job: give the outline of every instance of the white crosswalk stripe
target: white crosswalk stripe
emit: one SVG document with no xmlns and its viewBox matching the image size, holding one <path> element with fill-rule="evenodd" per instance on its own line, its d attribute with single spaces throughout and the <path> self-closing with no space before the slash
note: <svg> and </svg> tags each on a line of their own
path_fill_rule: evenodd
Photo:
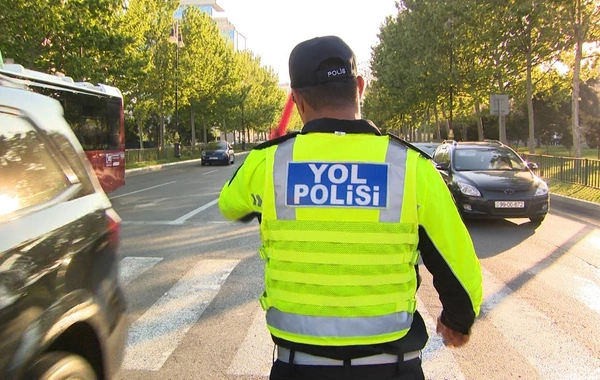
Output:
<svg viewBox="0 0 600 380">
<path fill-rule="evenodd" d="M 511 290 L 489 272 L 482 267 L 483 278 L 484 302 L 481 309 L 488 317 L 514 348 L 536 368 L 540 376 L 545 379 L 589 379 L 591 374 L 600 377 L 600 360 L 594 355 L 554 324 L 551 319 L 542 314 L 527 302 L 515 296 Z M 535 337 L 535 347 L 532 343 L 531 337 Z"/>
<path fill-rule="evenodd" d="M 443 343 L 441 336 L 436 333 L 436 319 L 431 316 L 417 295 L 418 311 L 423 318 L 425 323 L 430 337 L 425 348 L 423 349 L 422 358 L 422 364 L 423 370 L 428 379 L 434 379 L 461 380 L 466 378 L 461 370 L 459 365 L 450 351 Z"/>
<path fill-rule="evenodd" d="M 125 286 L 162 260 L 162 258 L 156 257 L 126 257 L 121 260 L 120 265 L 120 271 L 119 275 L 121 284 Z"/>
<path fill-rule="evenodd" d="M 501 343 L 517 352 L 541 379 L 581 379 L 600 378 L 600 358 L 561 328 L 542 312 L 537 309 L 488 271 L 482 267 L 484 283 L 484 303 L 482 307 L 482 317 L 504 337 Z M 199 259 L 193 267 L 133 323 L 129 331 L 125 361 L 123 366 L 124 370 L 159 371 L 167 360 L 218 293 L 221 287 L 240 260 Z M 248 326 L 243 339 L 226 365 L 226 373 L 230 378 L 243 377 L 267 379 L 272 365 L 274 345 L 265 324 L 265 313 L 260 307 L 257 298 L 255 307 L 248 316 Z M 461 367 L 461 357 L 453 350 L 444 346 L 441 337 L 435 333 L 436 319 L 428 310 L 424 302 L 417 296 L 419 311 L 425 322 L 430 338 L 423 352 L 423 369 L 427 379 L 467 379 L 467 369 Z M 595 281 L 580 277 L 564 268 L 533 266 L 529 271 L 539 281 L 546 283 L 564 296 L 568 296 L 595 311 L 599 311 L 598 301 L 599 287 Z M 126 257 L 121 262 L 121 282 L 126 286 L 155 265 L 163 265 L 161 257 Z M 565 287 L 566 277 L 572 278 L 569 285 Z"/>
<path fill-rule="evenodd" d="M 265 312 L 260 307 L 255 314 L 253 321 L 243 342 L 237 351 L 234 359 L 227 372 L 229 374 L 235 375 L 256 376 L 268 376 L 272 365 L 274 345 L 269 332 L 266 326 Z"/>
<path fill-rule="evenodd" d="M 131 370 L 143 370 L 156 371 L 160 369 L 179 344 L 189 329 L 199 318 L 208 305 L 217 294 L 221 286 L 240 260 L 202 260 L 193 267 L 166 293 L 131 326 L 128 333 L 127 346 L 123 368 Z"/>
</svg>

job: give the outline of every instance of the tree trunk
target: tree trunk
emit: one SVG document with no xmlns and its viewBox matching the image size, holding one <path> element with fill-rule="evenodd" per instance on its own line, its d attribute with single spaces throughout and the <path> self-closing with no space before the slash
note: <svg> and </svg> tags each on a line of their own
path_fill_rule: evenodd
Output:
<svg viewBox="0 0 600 380">
<path fill-rule="evenodd" d="M 195 115 L 194 111 L 193 104 L 190 104 L 190 110 L 191 134 L 191 138 L 192 152 L 196 151 L 195 150 L 196 145 L 195 126 Z"/>
<path fill-rule="evenodd" d="M 138 115 L 137 119 L 138 133 L 139 139 L 140 149 L 144 150 L 143 141 L 143 119 L 142 117 Z"/>
<path fill-rule="evenodd" d="M 206 124 L 205 115 L 202 115 L 203 127 L 203 140 L 204 144 L 207 144 L 207 131 Z"/>
<path fill-rule="evenodd" d="M 581 157 L 581 142 L 580 144 L 581 135 L 579 121 L 579 105 L 580 83 L 580 75 L 582 55 L 582 50 L 583 40 L 580 35 L 580 33 L 576 33 L 577 39 L 575 49 L 575 58 L 573 74 L 572 95 L 572 132 L 574 152 L 575 157 Z"/>
<path fill-rule="evenodd" d="M 498 116 L 499 118 L 499 140 L 502 142 L 507 142 L 507 137 L 505 123 L 505 117 L 499 114 Z M 498 72 L 498 83 L 499 93 L 502 94 L 504 93 L 504 85 L 503 78 L 501 72 Z"/>
<path fill-rule="evenodd" d="M 435 126 L 436 130 L 435 129 L 436 137 L 436 141 L 441 142 L 441 137 L 440 122 L 438 113 L 437 108 L 437 107 L 434 103 L 433 108 L 433 110 L 435 122 Z"/>
<path fill-rule="evenodd" d="M 481 113 L 481 105 L 478 98 L 475 98 L 475 105 L 474 103 L 476 117 L 477 119 L 477 127 L 478 141 L 483 141 L 484 139 L 483 121 Z"/>
<path fill-rule="evenodd" d="M 532 59 L 530 51 L 527 57 L 526 77 L 527 99 L 528 116 L 529 132 L 529 139 L 528 141 L 529 151 L 530 155 L 535 153 L 535 132 L 534 121 L 533 98 L 532 69 Z"/>
</svg>

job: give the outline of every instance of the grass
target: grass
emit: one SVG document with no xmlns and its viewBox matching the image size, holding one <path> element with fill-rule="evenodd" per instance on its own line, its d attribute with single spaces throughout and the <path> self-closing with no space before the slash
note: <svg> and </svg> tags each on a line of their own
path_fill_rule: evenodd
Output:
<svg viewBox="0 0 600 380">
<path fill-rule="evenodd" d="M 535 154 L 541 155 L 545 155 L 565 157 L 573 157 L 574 153 L 573 149 L 569 150 L 562 146 L 544 146 L 535 149 Z M 592 159 L 600 159 L 600 152 L 598 149 L 586 148 L 582 148 L 582 157 Z M 530 153 L 527 147 L 521 146 L 514 150 L 520 153 Z"/>
<path fill-rule="evenodd" d="M 562 182 L 554 180 L 548 180 L 550 192 L 556 194 L 570 197 L 600 204 L 600 189 L 597 189 L 589 187 Z"/>
<path fill-rule="evenodd" d="M 155 160 L 151 160 L 139 162 L 130 163 L 126 163 L 126 169 L 142 168 L 145 167 L 175 162 L 182 162 L 194 159 L 200 158 L 200 156 L 194 156 L 196 157 L 188 156 L 183 156 L 179 158 L 172 157 Z"/>
</svg>

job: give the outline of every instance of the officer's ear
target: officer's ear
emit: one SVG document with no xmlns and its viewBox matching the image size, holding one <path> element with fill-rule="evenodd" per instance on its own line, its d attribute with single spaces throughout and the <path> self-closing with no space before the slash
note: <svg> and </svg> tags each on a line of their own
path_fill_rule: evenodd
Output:
<svg viewBox="0 0 600 380">
<path fill-rule="evenodd" d="M 302 96 L 299 91 L 293 90 L 292 91 L 292 98 L 297 108 L 300 115 L 303 115 L 305 111 L 305 105 Z"/>
</svg>

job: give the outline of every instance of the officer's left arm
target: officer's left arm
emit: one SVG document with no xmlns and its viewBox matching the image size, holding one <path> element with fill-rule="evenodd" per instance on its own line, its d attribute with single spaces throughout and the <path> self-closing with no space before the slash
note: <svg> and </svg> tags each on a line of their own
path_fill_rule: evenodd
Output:
<svg viewBox="0 0 600 380">
<path fill-rule="evenodd" d="M 443 308 L 441 319 L 444 324 L 454 330 L 468 335 L 475 318 L 479 313 L 482 300 L 482 278 L 480 266 L 470 235 L 459 214 L 451 194 L 440 174 L 428 160 L 419 159 L 417 173 L 417 189 L 419 208 L 419 248 L 424 263 L 428 270 L 432 273 L 434 286 L 438 292 Z"/>
<path fill-rule="evenodd" d="M 237 170 L 232 177 L 223 187 L 220 194 L 218 204 L 220 210 L 223 216 L 227 219 L 247 222 L 261 215 L 265 172 L 265 155 L 264 150 L 251 150 L 243 163 Z"/>
</svg>

